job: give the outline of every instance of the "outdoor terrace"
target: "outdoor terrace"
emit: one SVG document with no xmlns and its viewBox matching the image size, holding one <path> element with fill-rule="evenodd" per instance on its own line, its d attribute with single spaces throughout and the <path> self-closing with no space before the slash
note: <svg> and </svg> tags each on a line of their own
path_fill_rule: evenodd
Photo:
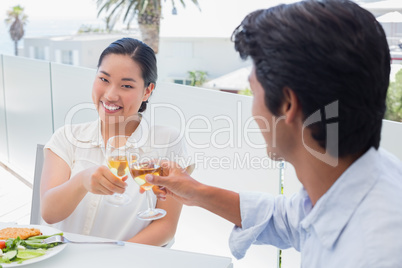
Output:
<svg viewBox="0 0 402 268">
<path fill-rule="evenodd" d="M 0 60 L 0 162 L 18 175 L 14 175 L 0 167 L 0 200 L 2 204 L 0 211 L 0 222 L 10 221 L 26 225 L 29 221 L 36 148 L 37 144 L 45 144 L 56 129 L 67 123 L 76 123 L 94 120 L 97 116 L 91 101 L 91 91 L 95 70 L 58 64 L 42 61 L 3 55 Z M 291 165 L 272 161 L 266 155 L 263 139 L 251 115 L 252 98 L 228 93 L 167 83 L 159 83 L 151 99 L 146 115 L 150 123 L 173 126 L 181 130 L 188 144 L 197 166 L 193 176 L 204 183 L 237 191 L 262 191 L 276 195 L 280 194 L 282 185 L 285 196 L 296 192 L 301 186 Z M 176 249 L 231 257 L 228 245 L 228 238 L 233 225 L 207 211 L 194 207 L 184 207 L 177 231 L 176 241 L 172 248 Z M 233 260 L 234 267 L 278 267 L 279 254 L 276 248 L 269 246 L 253 246 L 241 261 Z M 381 146 L 391 151 L 402 160 L 402 123 L 384 121 L 383 137 Z M 291 249 L 282 251 L 281 267 L 300 267 L 300 257 L 298 253 Z"/>
</svg>

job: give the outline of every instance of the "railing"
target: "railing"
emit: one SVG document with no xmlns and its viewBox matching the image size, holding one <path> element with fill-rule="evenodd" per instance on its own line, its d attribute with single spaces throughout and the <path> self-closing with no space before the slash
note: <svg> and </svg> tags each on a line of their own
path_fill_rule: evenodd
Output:
<svg viewBox="0 0 402 268">
<path fill-rule="evenodd" d="M 266 155 L 263 139 L 251 115 L 252 98 L 228 93 L 167 83 L 159 83 L 150 101 L 146 116 L 151 123 L 173 126 L 181 130 L 197 165 L 193 176 L 204 183 L 237 191 L 264 191 L 275 195 L 280 193 L 280 175 L 285 174 L 284 195 L 290 195 L 297 191 L 301 186 L 291 165 L 287 163 L 281 173 L 280 163 L 271 161 Z M 17 57 L 2 55 L 0 67 L 0 161 L 11 167 L 32 183 L 34 171 L 36 144 L 45 144 L 56 129 L 67 123 L 85 122 L 97 118 L 91 99 L 91 90 L 96 70 L 76 67 Z M 207 211 L 194 207 L 184 207 L 179 224 L 173 248 L 204 253 L 231 256 L 228 246 L 228 237 L 233 225 Z M 243 260 L 233 262 L 235 267 L 278 267 L 278 250 L 270 246 L 252 246 Z M 402 146 L 400 140 L 402 133 L 402 124 L 384 121 L 383 141 L 382 145 L 402 159 Z M 300 267 L 300 254 L 292 250 L 283 250 L 282 255 L 282 267 Z"/>
</svg>

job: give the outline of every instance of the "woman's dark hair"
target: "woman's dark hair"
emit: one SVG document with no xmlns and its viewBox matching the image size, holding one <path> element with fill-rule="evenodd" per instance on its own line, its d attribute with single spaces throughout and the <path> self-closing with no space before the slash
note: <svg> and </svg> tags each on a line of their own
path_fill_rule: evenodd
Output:
<svg viewBox="0 0 402 268">
<path fill-rule="evenodd" d="M 136 39 L 130 38 L 122 38 L 112 43 L 104 50 L 100 56 L 98 63 L 98 69 L 101 64 L 104 57 L 110 54 L 114 54 L 127 55 L 140 66 L 142 73 L 142 77 L 144 81 L 144 86 L 147 87 L 152 83 L 156 86 L 157 76 L 157 66 L 156 57 L 154 51 L 147 45 L 141 41 Z M 142 102 L 139 112 L 144 112 L 146 109 L 148 101 L 144 101 L 146 102 Z"/>
<path fill-rule="evenodd" d="M 251 57 L 255 66 L 256 75 L 265 92 L 265 105 L 277 117 L 284 98 L 283 89 L 287 87 L 294 91 L 301 104 L 305 120 L 316 112 L 320 113 L 322 118 L 330 118 L 326 110 L 330 104 L 337 104 L 337 115 L 331 119 L 338 124 L 338 157 L 363 153 L 371 147 L 379 148 L 382 121 L 386 108 L 386 96 L 389 83 L 390 63 L 390 54 L 384 31 L 373 15 L 349 0 L 308 0 L 288 5 L 280 5 L 269 9 L 256 11 L 248 15 L 231 35 L 235 43 L 235 48 L 243 59 Z M 326 119 L 308 126 L 312 131 L 313 138 L 324 148 L 329 149 L 330 154 L 335 154 L 328 145 Z"/>
</svg>

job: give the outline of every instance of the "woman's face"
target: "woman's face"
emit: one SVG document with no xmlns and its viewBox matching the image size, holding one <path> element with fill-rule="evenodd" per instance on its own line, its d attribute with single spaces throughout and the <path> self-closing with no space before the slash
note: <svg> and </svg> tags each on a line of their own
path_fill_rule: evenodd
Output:
<svg viewBox="0 0 402 268">
<path fill-rule="evenodd" d="M 132 116 L 137 114 L 142 102 L 148 99 L 154 87 L 152 83 L 147 87 L 145 87 L 140 66 L 127 55 L 113 54 L 106 55 L 98 69 L 93 85 L 92 98 L 102 122 L 108 124 L 115 124 L 124 122 Z"/>
</svg>

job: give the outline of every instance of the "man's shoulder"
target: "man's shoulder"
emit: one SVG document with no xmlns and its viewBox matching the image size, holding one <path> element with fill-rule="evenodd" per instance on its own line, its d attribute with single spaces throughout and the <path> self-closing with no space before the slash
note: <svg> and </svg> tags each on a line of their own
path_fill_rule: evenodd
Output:
<svg viewBox="0 0 402 268">
<path fill-rule="evenodd" d="M 378 148 L 378 153 L 379 155 L 381 160 L 379 164 L 381 165 L 383 175 L 384 174 L 399 174 L 400 177 L 402 174 L 402 163 L 401 159 L 400 159 L 393 154 L 386 150 L 382 148 Z"/>
<path fill-rule="evenodd" d="M 388 203 L 391 208 L 392 204 L 389 203 L 397 203 L 402 205 L 402 197 L 400 197 L 402 192 L 402 164 L 401 160 L 394 155 L 385 150 L 380 148 L 378 151 L 379 156 L 378 163 L 373 163 L 376 167 L 375 173 L 378 179 L 368 197 L 371 198 L 378 199 L 378 203 Z"/>
<path fill-rule="evenodd" d="M 402 199 L 401 195 L 402 191 L 402 167 L 397 163 L 392 163 L 388 162 L 388 169 L 386 166 L 382 166 L 381 171 L 377 173 L 378 179 L 362 201 L 355 213 L 355 218 L 362 228 L 366 233 L 367 245 L 377 245 L 385 243 L 386 245 L 396 237 L 402 238 L 402 228 L 400 228 L 402 221 Z M 401 241 L 399 244 L 399 250 L 402 252 L 402 239 L 398 239 Z"/>
<path fill-rule="evenodd" d="M 383 149 L 380 148 L 377 153 L 376 162 L 372 163 L 371 172 L 365 175 L 368 176 L 375 176 L 375 183 L 368 193 L 364 200 L 362 202 L 362 208 L 367 209 L 366 213 L 369 215 L 370 213 L 387 216 L 386 218 L 392 219 L 392 214 L 395 213 L 394 217 L 400 216 L 402 221 L 402 210 L 400 209 L 402 206 L 402 199 L 401 195 L 402 191 L 402 162 L 397 157 Z M 360 189 L 356 189 L 357 192 Z"/>
<path fill-rule="evenodd" d="M 347 237 L 348 243 L 353 244 L 355 249 L 355 258 L 360 259 L 365 263 L 365 267 L 399 267 L 402 262 L 402 255 L 399 253 L 402 252 L 402 228 L 400 228 L 402 220 L 402 199 L 400 196 L 402 189 L 401 185 L 393 185 L 388 182 L 381 182 L 381 177 L 371 190 L 365 197 L 349 221 L 344 233 Z"/>
<path fill-rule="evenodd" d="M 361 232 L 361 250 L 367 251 L 367 256 L 372 256 L 373 260 L 380 258 L 386 253 L 382 249 L 395 253 L 402 252 L 402 235 L 402 228 L 400 228 L 402 221 L 402 199 L 401 195 L 402 191 L 402 164 L 400 160 L 383 149 L 379 149 L 377 153 L 376 163 L 372 163 L 372 167 L 365 167 L 370 169 L 370 173 L 366 174 L 367 178 L 370 176 L 376 176 L 374 184 L 361 201 L 354 213 L 349 223 L 355 233 L 355 238 L 358 232 Z M 360 190 L 358 186 L 355 189 L 356 193 Z"/>
</svg>

